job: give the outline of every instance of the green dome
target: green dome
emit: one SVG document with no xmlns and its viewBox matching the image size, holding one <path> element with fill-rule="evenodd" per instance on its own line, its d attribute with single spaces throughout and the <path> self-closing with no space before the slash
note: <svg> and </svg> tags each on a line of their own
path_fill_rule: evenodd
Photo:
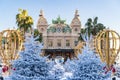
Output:
<svg viewBox="0 0 120 80">
<path fill-rule="evenodd" d="M 65 26 L 61 27 L 61 32 L 66 33 L 68 32 L 71 33 L 71 27 L 70 29 L 69 25 L 66 24 Z M 48 34 L 50 32 L 54 33 L 57 32 L 57 27 L 53 26 L 50 26 L 47 30 Z"/>
<path fill-rule="evenodd" d="M 71 33 L 71 29 L 67 24 L 63 29 L 63 31 L 64 33 L 69 32 Z"/>
<path fill-rule="evenodd" d="M 47 29 L 47 32 L 54 32 L 52 33 L 56 32 L 56 28 L 54 27 L 49 27 L 51 28 Z"/>
<path fill-rule="evenodd" d="M 60 32 L 64 33 L 69 32 L 71 33 L 71 29 L 68 24 L 65 24 L 65 20 L 62 20 L 60 17 L 60 15 L 56 20 L 52 20 L 52 25 L 49 26 L 47 30 L 48 34 L 50 32 L 55 33 L 56 32 Z M 61 25 L 60 26 L 60 27 L 57 26 Z"/>
</svg>

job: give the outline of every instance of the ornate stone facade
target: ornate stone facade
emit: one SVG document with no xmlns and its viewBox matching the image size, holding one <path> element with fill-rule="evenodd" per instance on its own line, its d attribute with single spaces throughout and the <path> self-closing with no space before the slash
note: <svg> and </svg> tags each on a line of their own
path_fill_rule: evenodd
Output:
<svg viewBox="0 0 120 80">
<path fill-rule="evenodd" d="M 45 17 L 44 16 L 43 12 L 41 9 L 38 22 L 37 27 L 37 28 L 40 33 L 42 33 L 44 47 L 43 50 L 44 55 L 46 55 L 51 54 L 52 56 L 50 57 L 54 58 L 56 56 L 64 56 L 65 58 L 66 54 L 70 57 L 73 56 L 74 56 L 74 47 L 77 45 L 79 34 L 81 30 L 81 23 L 79 17 L 78 10 L 75 11 L 75 14 L 73 19 L 70 25 L 66 24 L 64 19 L 63 21 L 59 16 L 56 20 L 52 20 L 52 24 L 48 25 L 48 23 Z"/>
</svg>

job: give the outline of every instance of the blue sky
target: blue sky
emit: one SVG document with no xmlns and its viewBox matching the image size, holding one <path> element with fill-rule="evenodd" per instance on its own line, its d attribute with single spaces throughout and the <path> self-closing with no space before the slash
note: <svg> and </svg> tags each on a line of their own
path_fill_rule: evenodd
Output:
<svg viewBox="0 0 120 80">
<path fill-rule="evenodd" d="M 19 7 L 20 8 L 28 10 L 29 15 L 34 19 L 34 23 L 33 27 L 36 27 L 38 18 L 39 18 L 40 9 L 44 10 L 45 18 L 46 16 L 47 20 L 49 23 L 50 24 L 52 19 L 54 19 L 58 16 L 60 15 L 62 19 L 64 19 L 66 20 L 68 24 L 70 24 L 72 19 L 73 19 L 75 10 L 77 9 L 79 10 L 80 18 L 82 25 L 83 28 L 84 26 L 84 25 L 88 18 L 95 18 L 93 17 L 98 16 L 99 18 L 99 22 L 103 23 L 103 24 L 111 29 L 115 30 L 120 33 L 120 0 L 0 0 L 0 31 L 5 29 L 14 28 L 12 27 L 17 27 L 16 23 L 15 16 L 18 12 Z"/>
</svg>

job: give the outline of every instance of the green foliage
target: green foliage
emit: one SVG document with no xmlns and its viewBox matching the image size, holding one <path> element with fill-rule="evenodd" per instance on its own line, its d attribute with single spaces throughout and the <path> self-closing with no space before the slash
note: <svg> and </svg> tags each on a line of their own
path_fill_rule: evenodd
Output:
<svg viewBox="0 0 120 80">
<path fill-rule="evenodd" d="M 81 32 L 79 35 L 79 36 L 78 40 L 83 41 L 84 41 L 82 37 L 83 34 L 86 33 L 86 29 L 83 29 L 82 27 Z"/>
<path fill-rule="evenodd" d="M 91 18 L 88 19 L 85 25 L 86 26 L 85 29 L 81 30 L 81 32 L 82 34 L 87 33 L 89 37 L 92 33 L 93 36 L 97 35 L 97 33 L 101 30 L 105 29 L 106 28 L 102 23 L 98 23 L 98 17 L 96 17 L 92 20 Z"/>
<path fill-rule="evenodd" d="M 18 26 L 19 29 L 24 29 L 24 34 L 29 28 L 30 30 L 33 24 L 33 20 L 31 16 L 28 16 L 28 14 L 27 10 L 25 10 L 19 9 L 19 12 L 16 16 L 16 22 Z"/>
<path fill-rule="evenodd" d="M 42 42 L 42 33 L 39 33 L 38 29 L 34 29 L 34 38 L 38 36 L 38 40 L 37 38 L 36 41 Z"/>
<path fill-rule="evenodd" d="M 98 23 L 98 17 L 95 17 L 93 20 L 93 22 L 91 18 L 90 17 L 85 25 L 86 26 L 89 33 L 90 36 L 90 33 L 95 36 L 99 31 L 105 29 L 105 27 L 102 23 Z"/>
</svg>

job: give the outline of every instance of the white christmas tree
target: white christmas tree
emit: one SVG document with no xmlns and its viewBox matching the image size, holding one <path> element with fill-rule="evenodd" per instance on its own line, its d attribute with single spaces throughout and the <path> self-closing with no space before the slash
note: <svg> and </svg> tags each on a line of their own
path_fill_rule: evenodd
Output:
<svg viewBox="0 0 120 80">
<path fill-rule="evenodd" d="M 119 63 L 120 59 L 119 58 L 120 56 L 118 55 L 115 61 L 115 64 L 114 64 L 116 71 L 114 75 L 115 76 L 119 77 L 120 79 L 120 61 Z"/>
<path fill-rule="evenodd" d="M 65 67 L 63 63 L 64 63 L 64 58 L 60 56 L 58 56 L 55 58 L 55 62 L 53 63 L 54 67 L 52 68 L 50 72 L 52 74 L 50 76 L 52 77 L 49 79 L 54 80 L 67 80 L 67 78 L 72 76 L 72 73 L 68 71 Z"/>
<path fill-rule="evenodd" d="M 59 64 L 58 64 L 54 65 L 54 66 L 50 72 L 52 77 L 51 76 L 51 80 L 60 80 L 63 76 L 65 72 L 65 70 L 63 66 Z"/>
<path fill-rule="evenodd" d="M 14 70 L 11 71 L 10 79 L 13 80 L 49 80 L 49 74 L 50 76 L 49 72 L 52 66 L 51 63 L 46 61 L 46 57 L 41 57 L 40 54 L 42 46 L 35 42 L 35 39 L 31 36 L 30 38 L 26 38 L 25 49 L 24 51 L 20 52 L 19 56 L 20 55 L 19 59 L 16 60 L 16 62 L 15 60 L 12 67 L 16 69 Z"/>
<path fill-rule="evenodd" d="M 61 56 L 58 56 L 55 58 L 55 62 L 53 63 L 54 67 L 52 68 L 50 72 L 52 74 L 49 76 L 53 76 L 51 78 L 51 80 L 61 80 L 62 79 L 65 72 L 65 68 L 63 66 L 63 62 L 64 62 L 62 57 Z"/>
<path fill-rule="evenodd" d="M 110 74 L 109 73 L 105 74 L 105 70 L 104 72 L 103 68 L 105 65 L 106 64 L 102 63 L 98 55 L 97 55 L 91 50 L 90 49 L 88 43 L 89 45 L 89 39 L 90 41 L 91 37 L 84 36 L 84 41 L 86 41 L 86 45 L 83 47 L 82 54 L 79 54 L 78 57 L 79 60 L 69 61 L 69 68 L 70 66 L 69 70 L 72 69 L 70 70 L 74 73 L 73 74 L 72 78 L 68 78 L 68 80 L 71 80 L 69 79 L 74 80 L 106 80 L 109 76 L 110 78 Z"/>
</svg>

